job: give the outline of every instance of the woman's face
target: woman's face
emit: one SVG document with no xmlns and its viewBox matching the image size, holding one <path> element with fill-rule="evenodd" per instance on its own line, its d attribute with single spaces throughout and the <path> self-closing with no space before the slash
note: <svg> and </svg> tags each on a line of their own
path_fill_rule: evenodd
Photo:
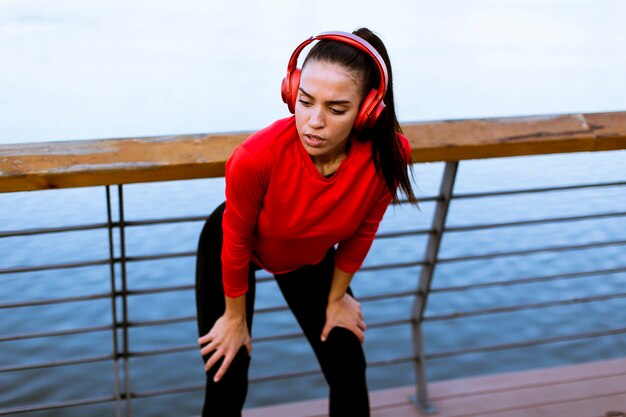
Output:
<svg viewBox="0 0 626 417">
<path fill-rule="evenodd" d="M 302 71 L 295 109 L 296 126 L 300 139 L 308 153 L 315 159 L 321 160 L 332 159 L 344 155 L 346 151 L 346 146 L 356 118 L 362 98 L 361 88 L 355 75 L 342 67 L 332 63 L 313 61 L 309 61 Z"/>
</svg>

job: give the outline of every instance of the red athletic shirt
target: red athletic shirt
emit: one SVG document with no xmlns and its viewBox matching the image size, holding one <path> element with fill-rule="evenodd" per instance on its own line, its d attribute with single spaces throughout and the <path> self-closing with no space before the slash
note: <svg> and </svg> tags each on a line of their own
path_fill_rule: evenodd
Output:
<svg viewBox="0 0 626 417">
<path fill-rule="evenodd" d="M 250 259 L 273 274 L 283 274 L 305 266 L 319 263 L 331 247 L 338 243 L 334 266 L 346 272 L 356 272 L 360 267 L 369 249 L 380 222 L 392 198 L 382 176 L 376 172 L 372 159 L 371 143 L 352 138 L 349 153 L 332 176 L 327 179 L 319 172 L 301 142 L 296 130 L 295 116 L 276 122 L 252 135 L 236 148 L 226 164 L 226 207 L 223 218 L 223 246 L 222 253 L 224 293 L 230 297 L 236 297 L 247 292 L 247 278 Z M 408 158 L 410 147 L 406 138 L 398 134 Z"/>
</svg>

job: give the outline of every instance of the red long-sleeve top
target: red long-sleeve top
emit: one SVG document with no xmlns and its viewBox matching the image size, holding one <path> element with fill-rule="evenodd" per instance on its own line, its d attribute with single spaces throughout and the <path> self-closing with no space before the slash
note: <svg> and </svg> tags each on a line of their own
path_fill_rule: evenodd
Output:
<svg viewBox="0 0 626 417">
<path fill-rule="evenodd" d="M 327 179 L 319 172 L 298 137 L 294 115 L 276 122 L 252 135 L 236 148 L 226 164 L 226 207 L 223 218 L 223 230 L 222 269 L 225 294 L 230 297 L 236 297 L 247 292 L 247 278 L 250 259 L 273 274 L 286 273 L 304 266 L 319 263 L 331 247 L 338 243 L 334 265 L 347 273 L 357 272 L 370 248 L 381 220 L 392 198 L 382 176 L 376 172 L 372 159 L 371 143 L 352 138 L 349 153 L 332 176 Z M 406 137 L 397 134 L 409 158 L 410 148 Z"/>
</svg>

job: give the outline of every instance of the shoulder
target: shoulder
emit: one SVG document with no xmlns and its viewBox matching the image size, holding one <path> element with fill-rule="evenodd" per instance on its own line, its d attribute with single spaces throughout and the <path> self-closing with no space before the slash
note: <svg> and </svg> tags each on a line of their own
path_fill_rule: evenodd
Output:
<svg viewBox="0 0 626 417">
<path fill-rule="evenodd" d="M 291 139 L 296 132 L 295 117 L 291 116 L 276 121 L 270 125 L 254 133 L 245 140 L 239 147 L 244 148 L 250 153 L 256 155 L 265 152 L 270 151 L 274 148 L 283 145 Z"/>
<path fill-rule="evenodd" d="M 290 141 L 296 133 L 295 122 L 294 116 L 279 120 L 264 128 L 254 133 L 237 146 L 226 163 L 226 175 L 229 176 L 235 169 L 243 174 L 252 174 L 261 175 L 271 170 L 273 161 L 273 155 L 276 150 Z"/>
</svg>

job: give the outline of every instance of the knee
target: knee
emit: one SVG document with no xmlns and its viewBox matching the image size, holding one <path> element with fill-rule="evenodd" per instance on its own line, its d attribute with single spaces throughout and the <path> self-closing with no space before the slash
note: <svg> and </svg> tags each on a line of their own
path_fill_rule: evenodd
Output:
<svg viewBox="0 0 626 417">
<path fill-rule="evenodd" d="M 250 356 L 245 347 L 242 347 L 235 356 L 221 380 L 217 383 L 213 381 L 215 375 L 220 368 L 223 362 L 223 358 L 217 361 L 211 368 L 211 369 L 205 372 L 207 379 L 207 383 L 211 385 L 228 386 L 237 386 L 243 384 L 247 384 L 249 366 L 250 364 Z M 206 363 L 212 355 L 212 353 L 203 356 L 203 362 Z"/>
<path fill-rule="evenodd" d="M 327 372 L 329 379 L 338 380 L 347 379 L 351 380 L 360 375 L 365 375 L 366 367 L 366 361 L 362 345 L 356 335 L 350 331 L 344 328 L 336 328 L 331 331 L 327 340 L 325 349 L 329 358 L 329 364 Z"/>
</svg>

